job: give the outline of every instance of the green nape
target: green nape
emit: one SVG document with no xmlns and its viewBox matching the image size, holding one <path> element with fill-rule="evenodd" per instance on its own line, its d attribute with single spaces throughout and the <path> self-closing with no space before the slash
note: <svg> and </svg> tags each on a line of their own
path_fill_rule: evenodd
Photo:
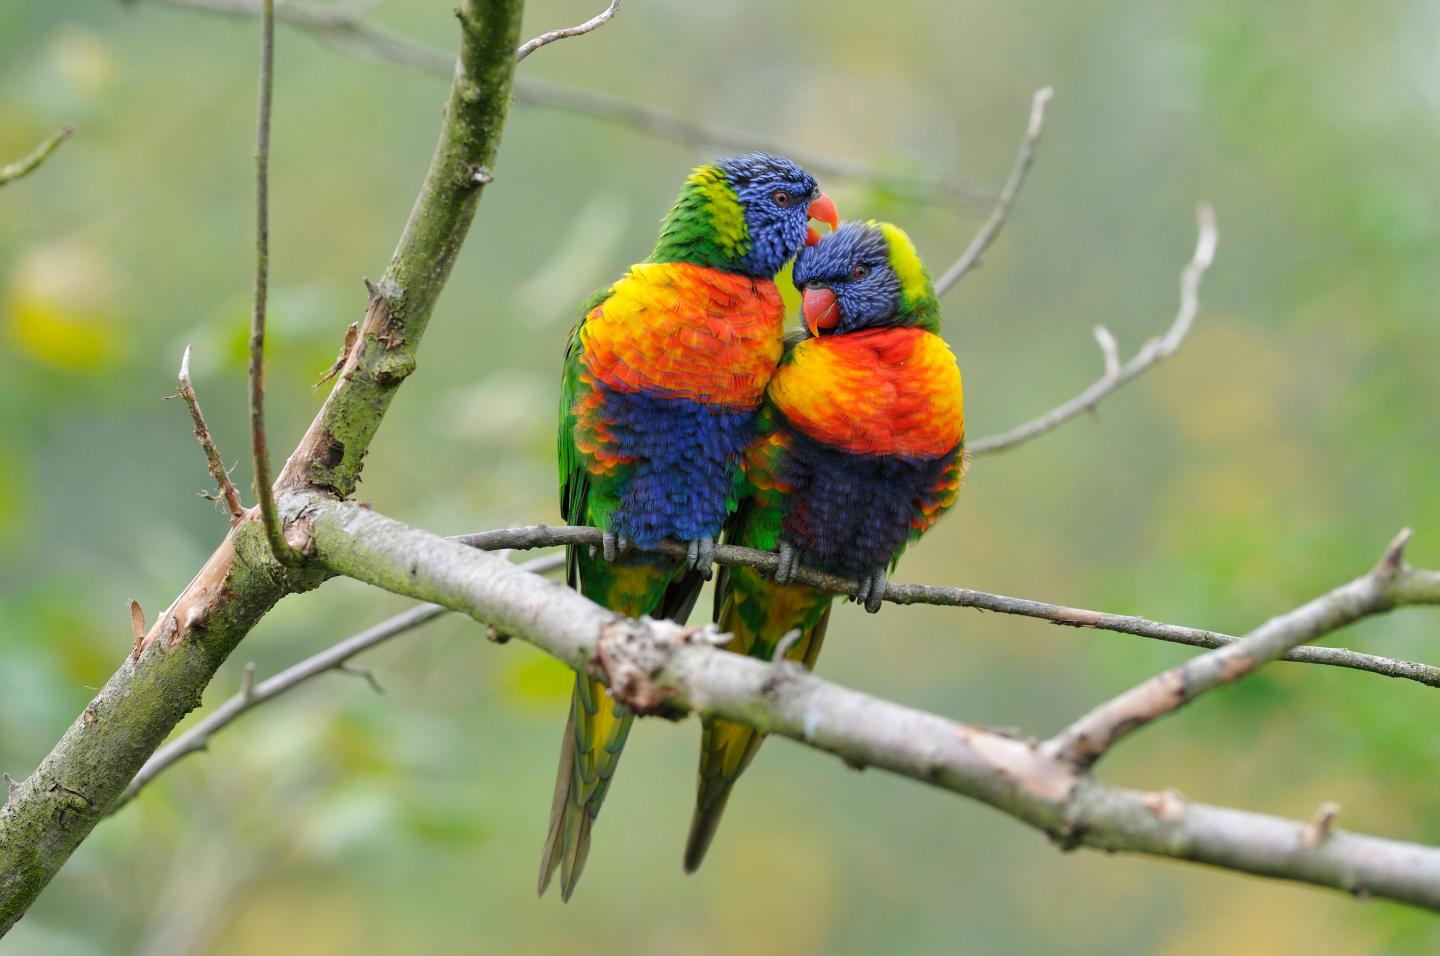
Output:
<svg viewBox="0 0 1440 956">
<path fill-rule="evenodd" d="M 896 313 L 902 324 L 916 326 L 937 334 L 940 329 L 939 303 L 929 276 L 913 242 L 905 231 L 890 223 L 871 220 L 870 224 L 879 228 L 884 236 L 888 248 L 890 265 L 901 282 L 901 294 Z"/>
<path fill-rule="evenodd" d="M 694 169 L 687 179 L 678 199 L 662 223 L 660 235 L 648 262 L 683 262 L 730 272 L 744 272 L 744 261 L 750 250 L 750 238 L 739 197 L 718 165 L 704 165 Z"/>
</svg>

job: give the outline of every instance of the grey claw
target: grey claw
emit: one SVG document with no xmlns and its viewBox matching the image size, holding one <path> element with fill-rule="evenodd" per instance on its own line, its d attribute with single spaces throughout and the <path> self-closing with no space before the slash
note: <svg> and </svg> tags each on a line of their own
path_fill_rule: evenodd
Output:
<svg viewBox="0 0 1440 956">
<path fill-rule="evenodd" d="M 792 576 L 797 564 L 797 557 L 795 548 L 789 542 L 782 540 L 779 545 L 778 552 L 778 563 L 772 578 L 776 583 L 783 584 L 788 583 Z"/>
<path fill-rule="evenodd" d="M 612 562 L 616 559 L 617 551 L 617 535 L 613 532 L 602 532 L 602 550 L 605 561 Z"/>
<path fill-rule="evenodd" d="M 705 580 L 710 580 L 713 575 L 713 569 L 715 545 L 714 539 L 710 537 L 702 537 L 688 542 L 687 551 L 687 565 L 691 568 L 700 572 Z"/>
<path fill-rule="evenodd" d="M 587 548 L 587 553 L 590 560 L 594 561 L 599 553 L 598 548 L 594 545 L 589 545 Z"/>
<path fill-rule="evenodd" d="M 884 570 L 880 569 L 867 575 L 856 596 L 857 603 L 863 604 L 866 611 L 873 614 L 880 611 L 887 585 L 887 577 Z"/>
<path fill-rule="evenodd" d="M 617 553 L 623 554 L 629 551 L 633 546 L 633 541 L 626 536 L 622 535 L 617 535 Z"/>
<path fill-rule="evenodd" d="M 701 540 L 699 559 L 700 559 L 700 568 L 706 581 L 712 579 L 715 551 L 715 542 L 713 538 L 707 537 Z"/>
</svg>

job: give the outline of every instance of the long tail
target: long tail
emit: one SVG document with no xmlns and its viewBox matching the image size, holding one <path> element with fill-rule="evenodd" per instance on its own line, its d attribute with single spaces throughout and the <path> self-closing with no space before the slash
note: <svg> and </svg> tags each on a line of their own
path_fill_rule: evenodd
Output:
<svg viewBox="0 0 1440 956">
<path fill-rule="evenodd" d="M 635 716 L 607 694 L 602 683 L 584 674 L 577 673 L 564 735 L 546 842 L 542 854 L 537 891 L 543 895 L 555 870 L 559 868 L 562 900 L 568 901 L 581 874 L 589 850 L 591 828 L 603 802 Z"/>
<path fill-rule="evenodd" d="M 806 589 L 768 584 L 760 592 L 739 598 L 745 604 L 761 604 L 763 626 L 753 627 L 754 615 L 736 610 L 736 594 L 726 599 L 718 617 L 719 629 L 734 635 L 727 649 L 768 660 L 779 643 L 790 630 L 803 624 L 800 638 L 787 650 L 786 659 L 803 663 L 808 670 L 813 668 L 822 646 L 830 612 L 830 597 Z M 734 785 L 758 751 L 766 735 L 747 726 L 722 719 L 704 720 L 697 789 L 697 801 L 685 850 L 684 870 L 692 874 L 700 865 L 712 841 Z M 809 598 L 796 604 L 792 597 Z M 773 603 L 765 600 L 766 596 L 777 598 Z"/>
<path fill-rule="evenodd" d="M 537 889 L 542 896 L 558 867 L 562 901 L 568 901 L 583 870 L 590 846 L 591 829 L 607 793 L 635 715 L 609 695 L 603 683 L 583 673 L 577 673 L 564 733 L 546 840 L 542 852 Z M 703 582 L 693 572 L 670 582 L 670 570 L 655 564 L 597 567 L 581 561 L 582 591 L 608 607 L 631 616 L 648 613 L 683 623 L 690 612 Z"/>
</svg>

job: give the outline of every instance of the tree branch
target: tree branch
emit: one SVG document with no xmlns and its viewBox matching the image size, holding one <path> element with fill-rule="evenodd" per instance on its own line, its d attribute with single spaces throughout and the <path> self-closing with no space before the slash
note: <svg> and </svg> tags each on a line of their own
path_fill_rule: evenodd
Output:
<svg viewBox="0 0 1440 956">
<path fill-rule="evenodd" d="M 326 670 L 336 668 L 360 651 L 414 629 L 447 612 L 447 608 L 428 603 L 397 614 L 297 664 L 248 692 L 244 689 L 209 716 L 154 754 L 110 812 L 114 812 L 161 772 L 189 754 L 205 749 L 212 736 L 240 715 Z M 960 588 L 897 584 L 887 584 L 886 600 L 898 604 L 924 604 L 965 607 L 1038 618 L 1062 625 L 1105 629 L 1193 646 L 1226 647 L 1241 638 L 1122 615 L 1114 615 Z M 532 525 L 456 536 L 449 539 L 481 550 L 509 552 L 565 545 L 584 547 L 600 545 L 600 531 L 588 527 Z M 1440 668 L 1357 653 L 1339 648 L 1296 648 L 1276 659 L 1348 667 L 1440 687 Z M 1440 603 L 1440 579 L 1425 583 L 1427 572 L 1408 569 L 1392 581 L 1397 603 Z M 716 563 L 773 571 L 777 562 L 775 554 L 733 545 L 717 546 Z M 857 583 L 802 567 L 795 573 L 797 582 L 839 594 L 854 594 Z M 554 554 L 519 565 L 519 569 L 540 575 L 564 566 L 564 555 Z M 657 550 L 675 557 L 684 557 L 684 546 L 666 541 Z M 777 660 L 784 656 L 777 646 Z"/>
<path fill-rule="evenodd" d="M 907 584 L 887 582 L 883 600 L 900 605 L 921 604 L 951 607 L 965 607 L 1044 620 L 1061 626 L 1104 630 L 1195 647 L 1222 648 L 1241 639 L 1227 634 L 1154 621 L 1143 617 L 1107 613 L 957 587 Z M 1330 647 L 1295 647 L 1278 660 L 1334 666 L 1440 687 L 1440 667 Z M 455 536 L 454 540 L 484 550 L 524 550 L 565 545 L 598 546 L 602 537 L 597 529 L 579 526 L 535 525 Z M 749 567 L 772 573 L 778 564 L 777 554 L 726 544 L 716 547 L 715 560 L 719 565 Z M 1440 602 L 1440 581 L 1420 586 L 1427 572 L 1412 569 L 1395 584 L 1398 604 L 1419 604 Z M 854 596 L 859 583 L 801 566 L 795 573 L 796 582 L 840 595 Z M 684 558 L 684 546 L 666 540 L 655 549 L 658 553 Z"/>
<path fill-rule="evenodd" d="M 942 296 L 967 273 L 980 264 L 982 256 L 1002 230 L 1012 204 L 1023 184 L 1034 159 L 1034 148 L 1042 133 L 1046 106 L 1053 94 L 1052 88 L 1046 86 L 1033 93 L 1030 117 L 1012 170 L 988 217 L 977 234 L 961 255 L 941 276 L 934 285 L 937 296 Z"/>
<path fill-rule="evenodd" d="M 540 35 L 521 45 L 516 51 L 516 62 L 521 61 L 540 48 L 558 40 L 583 35 L 593 31 L 611 19 L 617 12 L 620 0 L 611 0 L 605 10 L 583 23 L 573 27 L 556 29 Z"/>
<path fill-rule="evenodd" d="M 1402 582 L 1414 571 L 1403 563 L 1403 550 L 1412 532 L 1407 528 L 1394 539 L 1379 562 L 1368 573 L 1262 625 L 1238 641 L 1188 660 L 1184 665 L 1163 672 L 1090 711 L 1046 743 L 1044 749 L 1055 758 L 1089 768 L 1122 738 L 1177 710 L 1208 691 L 1240 679 L 1301 644 L 1340 629 L 1364 617 L 1387 612 L 1397 606 L 1407 586 Z M 1430 600 L 1440 600 L 1440 595 L 1431 594 Z"/>
<path fill-rule="evenodd" d="M 735 152 L 758 150 L 785 154 L 820 177 L 862 181 L 909 201 L 937 201 L 969 211 L 979 208 L 983 200 L 976 192 L 956 183 L 892 174 L 877 167 L 807 150 L 772 139 L 693 120 L 610 94 L 527 77 L 515 83 L 515 101 L 519 104 L 576 113 L 624 127 L 643 134 L 691 146 Z M 377 24 L 370 23 L 347 11 L 296 3 L 282 3 L 276 9 L 277 18 L 341 50 L 377 62 L 449 77 L 452 65 L 451 57 Z M 255 0 L 148 0 L 154 4 L 229 17 L 253 17 L 259 12 Z"/>
<path fill-rule="evenodd" d="M 1129 790 L 1100 783 L 1048 747 L 904 707 L 827 682 L 796 668 L 780 668 L 711 647 L 712 631 L 661 621 L 628 619 L 602 608 L 570 589 L 519 570 L 503 559 L 409 527 L 361 507 L 316 496 L 293 495 L 281 500 L 282 511 L 308 534 L 307 551 L 331 570 L 404 595 L 444 605 L 526 640 L 568 664 L 606 681 L 614 697 L 640 713 L 679 717 L 691 711 L 732 720 L 835 754 L 853 766 L 874 766 L 977 799 L 1047 833 L 1066 847 L 1086 846 L 1194 861 L 1238 871 L 1324 886 L 1440 910 L 1440 849 L 1333 830 L 1322 841 L 1306 840 L 1312 825 L 1238 810 L 1188 803 L 1177 795 Z"/>
<path fill-rule="evenodd" d="M 1209 205 L 1203 203 L 1197 207 L 1198 236 L 1194 254 L 1182 272 L 1180 280 L 1180 304 L 1176 315 L 1164 334 L 1146 342 L 1128 362 L 1118 364 L 1113 336 L 1102 326 L 1095 329 L 1105 362 L 1105 371 L 1100 379 L 1076 396 L 1046 413 L 1004 433 L 966 444 L 971 456 L 985 455 L 1012 448 L 1047 432 L 1069 420 L 1093 409 L 1105 398 L 1176 351 L 1182 343 L 1198 313 L 1200 285 L 1213 260 L 1218 237 L 1213 211 Z"/>
<path fill-rule="evenodd" d="M 900 199 L 915 203 L 935 202 L 968 212 L 982 208 L 985 198 L 974 189 L 955 182 L 889 172 L 877 166 L 827 154 L 759 134 L 701 122 L 605 92 L 567 85 L 530 76 L 517 81 L 516 100 L 518 104 L 564 111 L 615 124 L 639 133 L 698 148 L 728 152 L 760 151 L 783 154 L 822 179 L 835 179 L 864 183 Z"/>
<path fill-rule="evenodd" d="M 54 134 L 45 140 L 29 154 L 22 158 L 0 166 L 0 188 L 29 174 L 37 168 L 65 141 L 72 135 L 75 129 L 74 124 L 65 124 Z"/>
<path fill-rule="evenodd" d="M 214 736 L 250 710 L 279 697 L 322 674 L 344 668 L 350 659 L 396 637 L 414 630 L 447 613 L 449 609 L 433 604 L 422 604 L 407 610 L 341 641 L 303 660 L 259 684 L 254 683 L 253 664 L 247 665 L 240 689 L 205 718 L 155 752 L 107 812 L 112 815 L 132 799 L 157 776 L 191 754 L 206 750 Z M 540 575 L 564 566 L 564 556 L 559 554 L 538 558 L 517 566 L 528 572 Z M 378 687 L 370 674 L 371 685 Z"/>
<path fill-rule="evenodd" d="M 190 375 L 189 367 L 191 347 L 187 345 L 182 357 L 178 379 L 178 391 L 176 396 L 185 402 L 192 418 L 195 436 L 205 454 L 209 473 L 216 483 L 218 492 L 225 502 L 231 517 L 232 526 L 240 521 L 245 515 L 245 509 L 238 493 L 225 468 L 220 454 L 203 416 Z"/>
<path fill-rule="evenodd" d="M 0 934 L 12 927 L 183 716 L 200 703 L 201 693 L 227 655 L 281 597 L 316 587 L 326 576 L 325 570 L 278 565 L 256 520 L 244 520 L 234 527 L 203 567 L 28 779 L 16 786 L 0 814 Z M 492 168 L 510 99 L 523 0 L 461 0 L 459 56 L 434 157 L 401 239 L 367 312 L 360 334 L 324 405 L 276 481 L 277 494 L 300 489 L 342 497 L 353 493 L 366 451 L 398 387 L 413 368 L 416 349 L 484 191 L 474 172 Z"/>
<path fill-rule="evenodd" d="M 256 141 L 256 261 L 248 372 L 251 442 L 254 482 L 262 525 L 273 555 L 282 564 L 294 567 L 300 558 L 285 540 L 276 508 L 272 484 L 264 413 L 264 349 L 268 283 L 268 179 L 273 86 L 274 0 L 261 0 L 261 48 Z"/>
</svg>

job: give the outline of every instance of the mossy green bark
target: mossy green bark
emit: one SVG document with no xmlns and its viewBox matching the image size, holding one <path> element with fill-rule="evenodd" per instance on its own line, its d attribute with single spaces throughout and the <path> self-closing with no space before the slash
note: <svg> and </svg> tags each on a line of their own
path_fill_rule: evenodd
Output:
<svg viewBox="0 0 1440 956">
<path fill-rule="evenodd" d="M 211 563 L 218 570 L 196 618 L 174 624 L 179 638 L 153 640 L 138 657 L 128 657 L 29 779 L 14 787 L 0 813 L 0 936 L 16 922 L 186 713 L 198 706 L 205 687 L 236 645 L 280 598 L 318 586 L 326 571 L 286 568 L 275 562 L 258 523 L 248 520 L 233 530 Z M 472 220 L 498 146 L 511 95 L 523 0 L 464 0 L 457 13 L 462 23 L 460 53 L 438 144 L 427 177 L 387 271 L 357 350 L 277 484 L 283 489 L 305 487 L 344 498 L 354 492 L 366 452 L 395 391 L 415 366 L 415 351 Z"/>
<path fill-rule="evenodd" d="M 373 286 L 374 299 L 356 347 L 360 354 L 342 376 L 342 385 L 321 410 L 322 435 L 309 435 L 317 440 L 299 468 L 288 468 L 278 483 L 282 490 L 322 490 L 343 498 L 354 493 L 366 452 L 396 390 L 416 366 L 416 350 L 458 254 L 494 164 L 512 91 L 514 52 L 518 43 L 523 0 L 489 0 L 463 3 L 456 12 L 463 26 L 460 54 L 444 117 L 445 131 L 437 145 L 426 180 L 383 278 Z"/>
<path fill-rule="evenodd" d="M 247 522 L 231 534 L 236 556 L 220 587 L 228 597 L 169 648 L 164 640 L 154 641 L 138 658 L 128 657 L 30 777 L 13 789 L 0 819 L 0 934 L 18 919 L 181 718 L 199 705 L 205 687 L 236 644 L 283 595 L 315 586 L 323 577 L 316 572 L 291 572 L 274 562 L 259 524 Z"/>
</svg>

